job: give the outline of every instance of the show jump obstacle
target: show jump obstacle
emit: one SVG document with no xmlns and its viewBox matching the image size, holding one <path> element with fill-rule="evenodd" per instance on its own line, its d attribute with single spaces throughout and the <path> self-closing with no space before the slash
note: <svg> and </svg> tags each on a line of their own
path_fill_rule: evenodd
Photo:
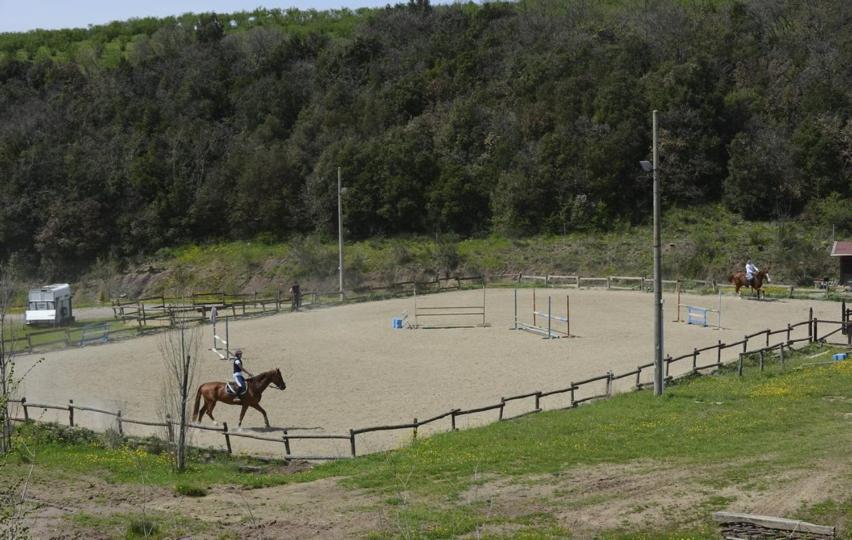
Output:
<svg viewBox="0 0 852 540">
<path fill-rule="evenodd" d="M 217 310 L 215 306 L 211 309 L 211 316 L 213 340 L 211 351 L 221 358 L 219 359 L 226 360 L 231 357 L 229 347 L 229 320 L 227 316 L 224 319 L 224 338 L 217 334 Z M 223 348 L 219 348 L 221 344 Z"/>
<path fill-rule="evenodd" d="M 681 303 L 681 291 L 679 283 L 676 288 L 677 296 L 677 316 L 674 322 L 681 322 L 681 309 L 686 308 L 686 323 L 705 327 L 712 326 L 709 321 L 710 313 L 717 313 L 717 318 L 715 327 L 716 331 L 721 329 L 722 296 L 720 291 L 718 295 L 718 308 L 714 309 L 698 306 L 694 306 Z"/>
<path fill-rule="evenodd" d="M 413 323 L 410 328 L 432 329 L 486 327 L 486 288 L 484 278 L 482 284 L 482 305 L 461 305 L 423 306 L 422 300 L 418 301 L 417 288 L 415 284 L 413 296 L 414 300 Z M 422 324 L 421 319 L 426 317 L 435 318 L 428 321 L 437 321 L 439 322 Z M 480 318 L 482 322 L 468 322 Z"/>
<path fill-rule="evenodd" d="M 552 297 L 548 295 L 547 302 L 547 311 L 543 312 L 537 311 L 536 302 L 536 290 L 533 288 L 532 317 L 532 324 L 521 322 L 518 318 L 518 289 L 514 288 L 514 330 L 522 330 L 537 334 L 542 335 L 544 339 L 552 339 L 572 337 L 570 330 L 570 300 L 567 294 L 565 300 L 566 311 L 564 316 L 554 315 L 552 312 Z M 546 321 L 546 327 L 537 325 L 540 320 Z M 560 327 L 564 324 L 564 330 Z"/>
</svg>

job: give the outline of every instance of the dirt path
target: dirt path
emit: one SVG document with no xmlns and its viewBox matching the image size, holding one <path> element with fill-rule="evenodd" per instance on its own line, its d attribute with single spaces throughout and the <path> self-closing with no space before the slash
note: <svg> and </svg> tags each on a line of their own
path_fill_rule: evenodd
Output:
<svg viewBox="0 0 852 540">
<path fill-rule="evenodd" d="M 194 538 L 222 538 L 275 539 L 284 537 L 297 539 L 358 537 L 382 528 L 382 515 L 377 509 L 378 498 L 359 490 L 351 490 L 340 487 L 335 479 L 326 479 L 313 482 L 249 490 L 228 486 L 212 486 L 206 496 L 197 498 L 178 496 L 169 488 L 107 483 L 100 479 L 53 478 L 50 482 L 34 481 L 27 492 L 33 508 L 27 516 L 33 538 L 114 538 L 123 536 L 132 518 L 142 515 L 151 516 L 161 530 L 171 527 L 181 527 Z M 79 519 L 80 514 L 95 517 L 84 522 Z"/>
<path fill-rule="evenodd" d="M 554 313 L 564 314 L 565 294 L 570 295 L 573 339 L 547 340 L 525 332 L 509 330 L 513 322 L 513 290 L 489 288 L 487 295 L 488 328 L 433 330 L 392 330 L 391 317 L 414 309 L 411 299 L 398 299 L 237 321 L 230 324 L 232 346 L 244 348 L 247 368 L 256 372 L 280 366 L 288 385 L 284 393 L 269 389 L 262 402 L 274 425 L 301 428 L 321 427 L 324 433 L 348 433 L 349 428 L 406 422 L 443 413 L 454 407 L 467 408 L 497 403 L 502 396 L 559 388 L 577 380 L 606 373 L 628 371 L 652 359 L 652 296 L 646 293 L 592 290 L 538 290 L 539 311 L 546 305 L 546 293 L 553 297 Z M 127 417 L 155 420 L 162 401 L 163 365 L 158 347 L 163 337 L 152 336 L 104 345 L 50 353 L 27 376 L 19 393 L 32 402 L 79 404 L 120 411 Z M 784 300 L 759 302 L 723 297 L 722 331 L 675 323 L 674 296 L 666 295 L 665 352 L 674 355 L 690 352 L 693 348 L 742 339 L 744 334 L 767 328 L 777 329 L 806 319 L 809 306 L 821 318 L 837 319 L 838 304 L 818 301 Z M 209 351 L 212 335 L 210 325 L 201 328 L 199 382 L 229 378 L 230 367 Z M 359 454 L 404 445 L 410 433 L 384 432 L 358 437 Z M 421 305 L 475 305 L 481 302 L 482 291 L 462 291 L 421 297 Z M 293 453 L 346 455 L 349 443 L 293 441 Z M 282 445 L 234 438 L 234 450 L 278 454 Z M 90 413 L 77 413 L 76 421 L 99 430 L 110 425 L 111 419 Z M 531 322 L 531 289 L 519 290 L 521 320 Z M 714 308 L 719 300 L 713 296 L 684 296 L 681 302 Z M 460 427 L 495 421 L 496 412 L 463 417 Z M 214 414 L 235 427 L 238 409 L 219 405 Z M 196 444 L 224 446 L 221 434 L 196 434 Z M 508 416 L 532 409 L 532 400 L 515 402 L 505 411 Z M 67 420 L 67 413 L 32 410 L 30 415 Z M 246 426 L 262 426 L 260 414 L 249 410 Z M 35 362 L 35 357 L 19 357 L 21 374 Z M 564 405 L 557 397 L 541 402 L 546 409 Z M 685 361 L 675 368 L 675 374 L 691 367 Z M 792 337 L 806 336 L 806 327 L 800 327 Z M 148 433 L 141 428 L 125 427 L 133 434 Z M 449 420 L 431 429 L 448 430 Z M 733 359 L 737 353 L 730 349 L 724 358 Z M 616 390 L 630 386 L 627 379 Z"/>
<path fill-rule="evenodd" d="M 461 504 L 482 514 L 486 523 L 468 537 L 512 534 L 514 520 L 531 515 L 547 515 L 576 538 L 591 538 L 603 531 L 622 529 L 635 531 L 692 528 L 709 520 L 713 511 L 724 510 L 787 517 L 807 505 L 833 498 L 842 500 L 849 492 L 852 459 L 840 453 L 834 460 L 815 463 L 807 469 L 791 469 L 761 478 L 761 482 L 719 483 L 731 462 L 697 468 L 687 465 L 649 461 L 576 467 L 550 475 L 490 479 L 469 489 L 456 501 L 437 500 L 408 492 L 396 493 L 393 504 L 365 490 L 342 488 L 336 478 L 258 489 L 244 489 L 231 486 L 212 486 L 204 498 L 177 497 L 169 488 L 107 483 L 97 479 L 60 475 L 36 477 L 29 487 L 29 500 L 36 505 L 27 516 L 34 538 L 110 538 L 123 535 L 132 517 L 144 513 L 154 518 L 161 530 L 177 525 L 182 534 L 191 533 L 192 538 L 361 538 L 376 532 L 415 537 L 424 532 L 401 515 L 413 508 L 449 509 Z M 82 522 L 71 517 L 82 514 L 99 518 Z"/>
</svg>

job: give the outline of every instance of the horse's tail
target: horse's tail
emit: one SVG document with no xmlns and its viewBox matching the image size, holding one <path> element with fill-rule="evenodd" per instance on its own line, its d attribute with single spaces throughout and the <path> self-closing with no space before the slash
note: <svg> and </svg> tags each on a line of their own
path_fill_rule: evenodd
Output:
<svg viewBox="0 0 852 540">
<path fill-rule="evenodd" d="M 200 406 L 200 401 L 202 396 L 201 387 L 200 385 L 199 387 L 196 394 L 196 395 L 193 412 L 193 417 L 192 415 L 193 420 L 196 420 L 197 418 Z"/>
</svg>

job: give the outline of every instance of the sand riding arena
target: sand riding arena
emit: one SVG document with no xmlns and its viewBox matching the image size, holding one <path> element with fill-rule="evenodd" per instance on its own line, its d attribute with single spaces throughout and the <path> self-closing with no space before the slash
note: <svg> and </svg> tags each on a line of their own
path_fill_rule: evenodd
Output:
<svg viewBox="0 0 852 540">
<path fill-rule="evenodd" d="M 454 408 L 469 409 L 500 402 L 501 397 L 554 389 L 611 371 L 624 373 L 652 360 L 653 307 L 650 293 L 624 291 L 539 289 L 538 302 L 550 295 L 564 307 L 566 294 L 570 296 L 570 339 L 549 339 L 513 328 L 515 320 L 514 290 L 495 288 L 486 292 L 486 327 L 423 329 L 393 329 L 390 320 L 414 309 L 411 297 L 341 306 L 229 322 L 231 348 L 242 347 L 246 366 L 253 374 L 278 366 L 288 385 L 284 392 L 269 388 L 261 400 L 273 426 L 288 428 L 290 434 L 348 434 L 351 428 L 404 423 L 439 415 Z M 18 392 L 32 403 L 73 403 L 108 410 L 121 410 L 125 418 L 158 420 L 161 407 L 165 372 L 159 347 L 163 336 L 154 335 L 107 344 L 17 358 L 19 374 L 31 369 Z M 723 295 L 721 329 L 675 322 L 677 299 L 665 294 L 665 353 L 677 356 L 705 346 L 741 340 L 745 334 L 806 320 L 811 307 L 816 318 L 837 319 L 838 303 L 802 300 L 749 301 Z M 211 325 L 200 326 L 198 382 L 229 379 L 231 366 L 208 350 L 212 341 Z M 411 440 L 411 431 L 381 431 L 358 436 L 358 455 L 400 446 Z M 483 297 L 482 289 L 431 294 L 418 299 L 418 307 L 480 305 Z M 347 440 L 302 440 L 293 442 L 293 455 L 349 455 Z M 281 444 L 234 437 L 233 451 L 281 455 Z M 76 410 L 76 424 L 102 430 L 114 425 L 114 417 Z M 494 422 L 498 414 L 493 410 L 456 418 L 458 428 Z M 193 445 L 224 447 L 223 435 L 211 432 L 193 432 Z M 235 428 L 240 408 L 219 404 L 214 411 L 217 420 Z M 29 408 L 29 418 L 67 421 L 67 412 Z M 250 408 L 243 425 L 243 433 L 261 433 L 262 416 Z M 718 297 L 682 295 L 681 303 L 716 308 Z M 518 400 L 507 404 L 504 413 L 508 417 L 530 410 L 533 404 Z M 420 427 L 420 436 L 450 429 L 449 419 Z M 544 409 L 566 407 L 568 397 L 564 395 L 541 401 Z M 154 428 L 124 425 L 125 433 L 142 435 L 154 433 Z M 636 380 L 616 380 L 615 391 L 629 390 Z M 691 363 L 672 365 L 672 376 L 690 369 Z M 725 350 L 721 360 L 735 360 L 737 349 Z M 807 336 L 806 326 L 794 329 L 793 338 Z M 526 317 L 530 308 L 522 303 L 518 317 Z M 652 380 L 651 370 L 641 375 L 644 382 Z M 520 289 L 519 298 L 524 299 L 528 289 Z"/>
</svg>

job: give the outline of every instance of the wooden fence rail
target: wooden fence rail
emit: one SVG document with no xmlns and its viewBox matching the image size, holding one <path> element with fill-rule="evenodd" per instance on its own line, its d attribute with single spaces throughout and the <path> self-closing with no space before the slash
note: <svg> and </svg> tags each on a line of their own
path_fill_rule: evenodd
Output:
<svg viewBox="0 0 852 540">
<path fill-rule="evenodd" d="M 457 417 L 498 410 L 498 421 L 508 420 L 541 411 L 541 399 L 569 393 L 569 408 L 574 408 L 583 403 L 613 396 L 613 381 L 635 377 L 634 389 L 644 388 L 654 383 L 640 381 L 642 372 L 655 367 L 652 361 L 620 374 L 611 372 L 573 382 L 569 386 L 546 391 L 540 390 L 504 397 L 496 404 L 466 409 L 455 408 L 422 421 L 416 418 L 411 422 L 350 429 L 348 434 L 292 434 L 285 428 L 274 428 L 282 431 L 282 436 L 274 437 L 233 432 L 228 430 L 227 422 L 220 427 L 210 427 L 189 423 L 186 428 L 220 433 L 224 436 L 228 452 L 232 452 L 231 437 L 250 439 L 284 444 L 284 459 L 298 459 L 291 451 L 291 442 L 299 440 L 331 440 L 350 441 L 350 457 L 356 457 L 356 436 L 380 431 L 411 430 L 415 439 L 419 427 L 447 418 L 451 418 L 451 430 L 457 430 Z M 743 346 L 742 350 L 734 361 L 738 374 L 742 376 L 746 358 L 757 358 L 759 370 L 763 371 L 771 353 L 777 352 L 781 367 L 785 362 L 785 349 L 790 352 L 797 343 L 826 343 L 828 338 L 844 330 L 852 330 L 852 321 L 840 321 L 811 318 L 776 330 L 761 330 L 747 335 L 739 341 L 724 344 L 720 339 L 716 344 L 702 347 L 676 357 L 668 356 L 664 359 L 666 382 L 674 379 L 669 375 L 670 365 L 688 359 L 692 359 L 692 368 L 678 377 L 725 366 L 720 357 L 723 350 Z M 167 417 L 166 422 L 157 422 L 124 418 L 121 411 L 114 412 L 92 407 L 77 405 L 71 399 L 68 405 L 45 404 L 28 402 L 25 397 L 8 401 L 22 405 L 25 421 L 30 419 L 30 410 L 34 408 L 69 411 L 69 425 L 74 426 L 74 410 L 110 415 L 116 417 L 119 432 L 123 433 L 122 427 L 123 423 L 168 428 L 169 442 L 173 441 L 173 427 L 180 425 Z M 504 417 L 505 404 L 525 399 L 534 399 L 534 408 L 510 418 Z M 606 385 L 603 393 L 597 393 L 577 399 L 576 393 L 585 386 L 592 385 L 604 381 Z M 698 365 L 697 360 L 700 355 L 716 349 L 716 361 L 708 364 Z M 808 325 L 808 337 L 791 338 L 792 329 Z M 340 459 L 347 456 L 302 456 L 301 459 Z M 760 347 L 748 350 L 749 341 L 764 336 Z M 770 336 L 785 334 L 787 339 L 773 344 L 768 343 Z M 820 324 L 838 327 L 821 335 L 818 330 Z"/>
</svg>

